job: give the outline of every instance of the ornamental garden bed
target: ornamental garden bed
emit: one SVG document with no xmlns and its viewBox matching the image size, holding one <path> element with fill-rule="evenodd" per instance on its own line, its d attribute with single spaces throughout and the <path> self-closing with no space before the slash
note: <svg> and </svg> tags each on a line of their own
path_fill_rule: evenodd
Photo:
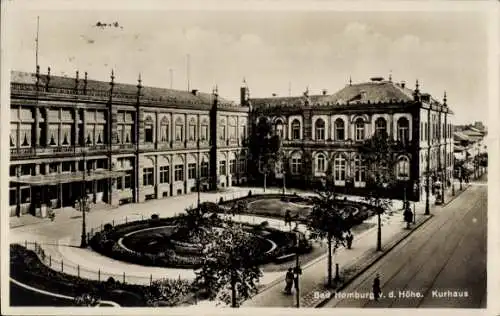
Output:
<svg viewBox="0 0 500 316">
<path fill-rule="evenodd" d="M 33 251 L 27 249 L 20 245 L 12 244 L 10 247 L 10 274 L 12 278 L 20 282 L 38 289 L 73 297 L 77 297 L 87 293 L 102 300 L 108 300 L 116 302 L 121 306 L 137 307 L 154 306 L 162 305 L 165 306 L 174 306 L 186 301 L 190 294 L 191 290 L 191 284 L 189 281 L 173 279 L 173 280 L 166 279 L 153 282 L 153 286 L 146 286 L 123 283 L 116 281 L 111 278 L 104 282 L 84 279 L 52 270 L 44 265 Z"/>
<path fill-rule="evenodd" d="M 201 267 L 204 259 L 202 242 L 204 238 L 203 231 L 207 227 L 199 227 L 198 234 L 193 234 L 185 228 L 185 217 L 179 216 L 167 218 L 158 218 L 142 221 L 132 222 L 115 226 L 106 224 L 104 230 L 95 234 L 90 241 L 90 246 L 96 251 L 106 256 L 119 260 L 147 266 L 155 266 L 177 268 L 196 269 Z M 278 257 L 291 253 L 295 253 L 296 237 L 295 232 L 286 232 L 269 227 L 266 221 L 258 225 L 242 224 L 244 229 L 251 235 L 250 242 L 255 242 L 262 251 L 259 261 L 263 264 L 271 262 Z M 298 252 L 305 253 L 311 251 L 312 247 L 310 243 L 306 241 L 302 233 Z M 216 227 L 221 224 L 220 219 L 213 222 L 207 222 Z"/>
<path fill-rule="evenodd" d="M 294 194 L 290 195 L 274 194 L 264 194 L 260 195 L 253 195 L 219 203 L 221 207 L 228 209 L 236 202 L 242 202 L 247 203 L 248 207 L 241 214 L 253 215 L 274 218 L 284 219 L 286 211 L 289 210 L 293 219 L 301 222 L 305 222 L 312 207 L 312 201 L 307 197 Z M 353 201 L 346 198 L 338 198 L 337 202 L 340 208 L 352 208 L 353 212 L 352 217 L 353 225 L 358 225 L 371 216 L 375 214 L 371 205 L 365 202 Z"/>
</svg>

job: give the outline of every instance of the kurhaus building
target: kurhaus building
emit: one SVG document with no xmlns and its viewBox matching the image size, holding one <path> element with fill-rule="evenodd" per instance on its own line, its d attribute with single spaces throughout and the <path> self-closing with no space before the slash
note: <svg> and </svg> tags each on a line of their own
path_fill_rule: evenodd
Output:
<svg viewBox="0 0 500 316">
<path fill-rule="evenodd" d="M 210 94 L 197 91 L 183 91 L 143 86 L 140 76 L 136 85 L 117 83 L 112 72 L 109 81 L 94 81 L 76 73 L 74 78 L 52 76 L 49 68 L 46 74 L 17 72 L 11 72 L 10 179 L 10 210 L 12 216 L 28 213 L 43 215 L 47 206 L 54 208 L 72 206 L 85 191 L 95 203 L 115 205 L 169 197 L 201 190 L 220 188 L 247 183 L 249 179 L 256 178 L 256 172 L 249 167 L 247 139 L 258 120 L 264 117 L 272 121 L 275 132 L 282 136 L 287 186 L 307 186 L 325 176 L 329 167 L 337 187 L 363 195 L 367 170 L 357 152 L 357 146 L 376 132 L 383 130 L 405 145 L 397 158 L 397 176 L 404 185 L 408 198 L 416 200 L 422 198 L 427 160 L 433 181 L 439 176 L 445 181 L 451 178 L 453 161 L 452 114 L 444 99 L 442 103 L 419 91 L 418 83 L 413 91 L 403 84 L 377 77 L 366 83 L 349 84 L 337 93 L 296 97 L 250 98 L 246 84 L 241 87 L 239 104 L 220 98 L 216 89 Z"/>
<path fill-rule="evenodd" d="M 363 163 L 358 148 L 366 139 L 381 131 L 387 133 L 391 139 L 397 142 L 399 150 L 395 153 L 397 185 L 394 194 L 401 199 L 405 196 L 412 200 L 419 200 L 424 198 L 426 175 L 429 174 L 431 189 L 434 181 L 441 180 L 446 186 L 452 175 L 453 165 L 453 137 L 452 133 L 453 113 L 447 105 L 446 93 L 441 103 L 428 94 L 421 92 L 417 81 L 415 89 L 409 89 L 404 83 L 397 83 L 378 76 L 367 82 L 355 84 L 350 81 L 348 85 L 334 94 L 310 95 L 307 91 L 300 97 L 251 98 L 253 127 L 262 118 L 270 121 L 275 132 L 281 136 L 284 164 L 285 181 L 287 185 L 308 187 L 328 174 L 332 176 L 336 187 L 342 191 L 359 194 L 366 193 L 366 167 Z M 429 172 L 427 173 L 427 162 L 429 162 Z"/>
<path fill-rule="evenodd" d="M 247 135 L 248 107 L 239 105 L 219 97 L 216 89 L 210 94 L 193 91 L 183 91 L 143 86 L 140 76 L 136 85 L 116 83 L 112 72 L 109 82 L 89 80 L 86 73 L 80 78 L 78 72 L 74 78 L 51 76 L 49 67 L 47 74 L 41 74 L 38 67 L 36 73 L 11 72 L 10 173 L 10 204 L 11 216 L 27 213 L 44 214 L 47 205 L 53 208 L 72 206 L 85 191 L 94 202 L 115 205 L 161 198 L 197 191 L 199 183 L 201 190 L 246 183 L 246 150 L 243 143 Z"/>
</svg>

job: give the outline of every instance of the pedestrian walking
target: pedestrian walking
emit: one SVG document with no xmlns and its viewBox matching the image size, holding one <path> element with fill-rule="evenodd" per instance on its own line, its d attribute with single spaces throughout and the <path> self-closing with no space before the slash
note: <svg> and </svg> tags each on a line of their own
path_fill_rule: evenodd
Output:
<svg viewBox="0 0 500 316">
<path fill-rule="evenodd" d="M 351 249 L 353 240 L 353 235 L 350 230 L 346 236 L 346 240 L 348 249 Z"/>
<path fill-rule="evenodd" d="M 381 275 L 377 274 L 373 282 L 373 290 L 374 300 L 377 301 L 379 300 L 381 292 L 380 283 L 380 276 Z"/>
<path fill-rule="evenodd" d="M 290 210 L 286 210 L 284 218 L 285 226 L 287 225 L 291 228 L 292 217 L 291 216 Z"/>
<path fill-rule="evenodd" d="M 285 294 L 289 295 L 292 294 L 292 286 L 294 282 L 294 276 L 293 269 L 291 268 L 289 268 L 286 274 L 285 281 L 286 285 L 284 290 Z"/>
</svg>

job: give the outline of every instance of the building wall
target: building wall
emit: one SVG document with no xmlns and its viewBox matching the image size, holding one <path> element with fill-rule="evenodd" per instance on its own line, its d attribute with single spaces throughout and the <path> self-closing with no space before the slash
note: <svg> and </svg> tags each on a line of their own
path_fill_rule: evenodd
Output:
<svg viewBox="0 0 500 316">
<path fill-rule="evenodd" d="M 247 152 L 243 144 L 248 134 L 248 107 L 235 105 L 231 106 L 217 104 L 178 104 L 166 102 L 154 102 L 146 96 L 129 95 L 88 91 L 84 94 L 66 89 L 39 87 L 38 93 L 34 85 L 14 85 L 11 94 L 11 179 L 15 180 L 54 174 L 64 174 L 83 170 L 83 150 L 92 170 L 103 169 L 126 172 L 124 176 L 89 184 L 91 195 L 95 201 L 116 205 L 127 202 L 138 202 L 189 193 L 197 190 L 197 179 L 202 161 L 207 163 L 210 170 L 212 139 L 220 140 L 216 148 L 218 154 L 227 157 L 225 174 L 217 174 L 220 186 L 226 187 L 246 182 Z M 30 212 L 36 189 L 31 185 L 16 185 L 14 180 L 11 184 L 11 215 Z M 226 137 L 222 139 L 212 133 L 211 110 L 226 122 Z M 62 194 L 66 194 L 66 185 L 55 185 L 51 203 L 53 207 L 66 206 Z M 175 180 L 175 166 L 182 166 L 182 178 Z M 209 172 L 204 182 L 210 182 Z M 235 165 L 231 170 L 230 162 Z M 196 168 L 190 170 L 193 163 Z M 79 180 L 74 185 L 81 185 Z M 232 135 L 228 134 L 230 127 Z M 80 192 L 73 192 L 75 196 Z"/>
</svg>

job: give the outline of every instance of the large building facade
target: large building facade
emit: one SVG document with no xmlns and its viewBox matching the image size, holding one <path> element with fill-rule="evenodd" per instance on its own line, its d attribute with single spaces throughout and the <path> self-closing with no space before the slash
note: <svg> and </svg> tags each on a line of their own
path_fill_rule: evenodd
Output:
<svg viewBox="0 0 500 316">
<path fill-rule="evenodd" d="M 382 131 L 399 144 L 395 159 L 395 173 L 398 182 L 397 189 L 391 193 L 396 198 L 418 200 L 424 198 L 425 187 L 428 173 L 430 188 L 438 180 L 447 185 L 452 176 L 453 162 L 452 112 L 448 107 L 445 95 L 442 103 L 419 90 L 418 81 L 414 91 L 403 84 L 377 77 L 368 82 L 356 84 L 351 83 L 334 94 L 311 95 L 306 91 L 302 97 L 291 97 L 254 98 L 250 100 L 252 108 L 251 118 L 254 128 L 260 119 L 269 120 L 273 126 L 274 132 L 281 136 L 286 185 L 308 187 L 319 181 L 328 174 L 333 177 L 334 183 L 340 192 L 352 193 L 362 195 L 366 193 L 366 169 L 358 148 L 365 140 Z"/>
<path fill-rule="evenodd" d="M 50 69 L 44 75 L 37 69 L 36 73 L 11 72 L 10 170 L 10 216 L 28 213 L 42 215 L 46 209 L 70 206 L 85 192 L 96 203 L 115 205 L 165 198 L 202 190 L 209 190 L 243 184 L 258 178 L 258 170 L 252 169 L 247 140 L 261 118 L 272 121 L 275 133 L 281 135 L 286 186 L 305 187 L 331 173 L 337 187 L 351 193 L 364 194 L 366 184 L 366 169 L 357 150 L 358 145 L 378 131 L 384 131 L 402 145 L 397 157 L 396 174 L 407 198 L 417 201 L 423 197 L 426 174 L 430 174 L 432 181 L 441 180 L 445 183 L 452 177 L 453 159 L 452 113 L 445 100 L 440 102 L 416 88 L 412 91 L 403 84 L 377 77 L 366 83 L 349 84 L 337 93 L 296 97 L 250 98 L 247 84 L 241 87 L 239 104 L 220 98 L 216 89 L 210 94 L 197 91 L 183 91 L 143 86 L 140 76 L 136 85 L 116 83 L 113 72 L 108 81 L 88 80 L 86 72 L 81 79 L 78 73 L 73 78 L 50 76 Z"/>
<path fill-rule="evenodd" d="M 137 85 L 115 83 L 113 73 L 108 82 L 88 80 L 86 72 L 83 78 L 69 78 L 50 75 L 50 70 L 45 74 L 33 73 L 11 72 L 10 170 L 10 204 L 11 216 L 27 213 L 43 214 L 47 206 L 54 208 L 73 206 L 75 202 L 85 191 L 94 202 L 114 205 L 162 198 L 197 191 L 199 185 L 202 190 L 219 188 L 246 183 L 246 150 L 243 144 L 248 134 L 248 107 L 238 105 L 219 97 L 216 88 L 211 95 L 196 90 L 188 91 L 155 88 L 143 86 L 139 77 Z"/>
</svg>

